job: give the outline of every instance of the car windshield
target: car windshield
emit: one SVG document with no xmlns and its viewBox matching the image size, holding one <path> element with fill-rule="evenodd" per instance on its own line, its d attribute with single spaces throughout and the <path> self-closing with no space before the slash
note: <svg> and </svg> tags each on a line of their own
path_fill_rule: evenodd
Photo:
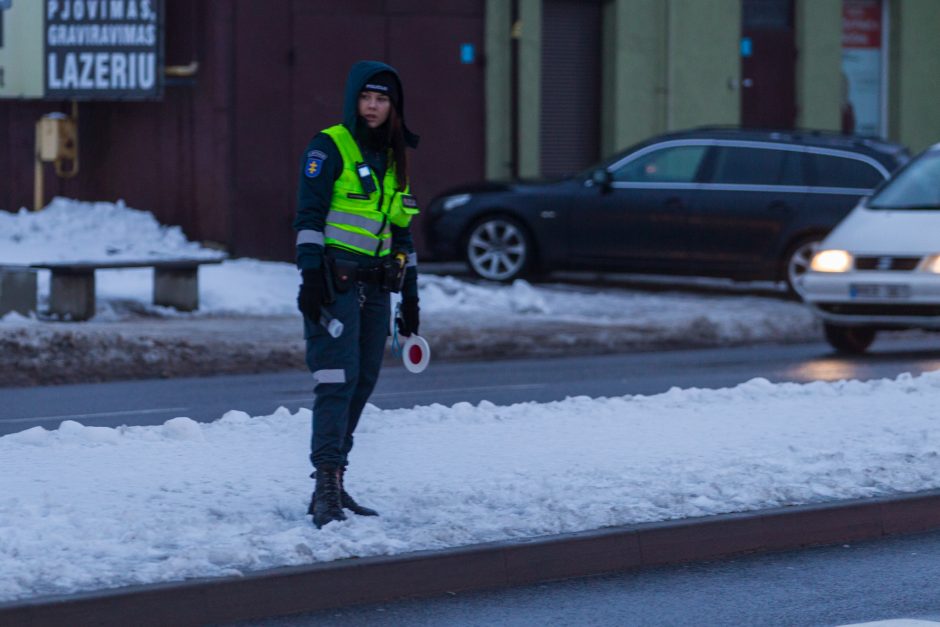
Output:
<svg viewBox="0 0 940 627">
<path fill-rule="evenodd" d="M 912 162 L 892 179 L 866 204 L 870 209 L 921 210 L 940 210 L 940 151 L 934 149 Z"/>
</svg>

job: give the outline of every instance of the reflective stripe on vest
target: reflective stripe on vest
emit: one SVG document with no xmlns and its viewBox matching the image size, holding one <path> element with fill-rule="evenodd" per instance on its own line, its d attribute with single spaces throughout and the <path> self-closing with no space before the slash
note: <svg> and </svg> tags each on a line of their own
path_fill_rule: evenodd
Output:
<svg viewBox="0 0 940 627">
<path fill-rule="evenodd" d="M 388 231 L 390 227 L 384 217 L 375 218 L 360 214 L 337 210 L 331 208 L 327 218 L 329 223 L 354 227 L 368 231 L 377 235 L 381 235 L 383 230 Z"/>
<path fill-rule="evenodd" d="M 371 194 L 365 194 L 356 166 L 363 162 L 362 154 L 352 135 L 344 125 L 340 124 L 323 130 L 333 140 L 343 160 L 343 170 L 334 184 L 331 204 L 326 220 L 325 243 L 370 256 L 383 256 L 389 254 L 391 247 L 391 224 L 407 226 L 411 218 L 401 207 L 401 193 L 397 189 L 397 182 L 393 159 L 389 155 L 389 164 L 383 181 L 379 181 L 373 171 L 372 176 L 377 190 Z"/>
<path fill-rule="evenodd" d="M 346 230 L 328 224 L 324 232 L 327 242 L 367 254 L 382 256 L 387 255 L 391 249 L 391 237 L 390 233 L 380 238 L 359 232 Z"/>
</svg>

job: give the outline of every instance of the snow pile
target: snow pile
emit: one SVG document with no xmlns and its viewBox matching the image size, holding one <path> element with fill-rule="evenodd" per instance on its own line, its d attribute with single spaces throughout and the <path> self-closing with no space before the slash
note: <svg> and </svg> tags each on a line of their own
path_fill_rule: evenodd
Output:
<svg viewBox="0 0 940 627">
<path fill-rule="evenodd" d="M 309 410 L 254 418 L 233 410 L 211 425 L 180 417 L 156 427 L 99 428 L 66 421 L 54 432 L 36 428 L 0 438 L 0 600 L 191 577 L 230 575 L 250 570 L 360 556 L 392 554 L 628 524 L 937 488 L 940 484 L 940 373 L 867 382 L 772 384 L 760 378 L 727 390 L 675 389 L 660 395 L 593 399 L 581 397 L 546 404 L 430 406 L 384 411 L 368 406 L 358 433 L 346 484 L 357 499 L 380 510 L 381 518 L 355 518 L 315 531 L 305 513 L 312 484 L 308 476 Z"/>
<path fill-rule="evenodd" d="M 76 201 L 57 197 L 41 212 L 33 212 L 23 209 L 14 214 L 0 211 L 0 263 L 17 264 L 64 261 L 106 261 L 135 260 L 174 257 L 197 258 L 218 258 L 220 253 L 188 241 L 180 228 L 160 225 L 151 213 L 127 208 L 121 200 L 116 203 L 99 202 L 93 203 Z"/>
<path fill-rule="evenodd" d="M 573 325 L 601 327 L 608 326 L 629 327 L 652 337 L 662 336 L 667 329 L 693 340 L 723 339 L 740 341 L 746 339 L 804 337 L 816 334 L 812 314 L 801 304 L 773 299 L 748 296 L 720 296 L 680 293 L 651 293 L 612 288 L 598 289 L 560 284 L 546 284 L 537 288 L 520 279 L 509 286 L 470 283 L 453 278 L 423 275 L 420 279 L 421 308 L 442 319 L 450 319 L 452 324 L 462 324 L 482 328 L 505 325 L 507 319 L 568 323 Z"/>
<path fill-rule="evenodd" d="M 509 285 L 477 284 L 452 278 L 422 274 L 420 282 L 423 315 L 436 329 L 464 326 L 487 328 L 505 326 L 520 321 L 554 322 L 601 327 L 630 325 L 646 336 L 665 328 L 690 337 L 752 339 L 808 336 L 814 333 L 811 313 L 799 304 L 771 299 L 742 296 L 705 296 L 675 293 L 648 293 L 609 288 L 601 289 L 556 285 L 533 286 L 522 280 Z M 134 210 L 119 203 L 90 203 L 57 198 L 42 212 L 0 213 L 0 264 L 22 264 L 55 261 L 90 261 L 176 257 L 214 258 L 221 254 L 189 241 L 178 227 L 161 226 L 150 213 Z M 187 314 L 152 305 L 152 269 L 107 270 L 96 272 L 97 304 L 95 323 L 126 319 L 135 315 L 196 317 L 224 315 L 274 316 L 297 316 L 295 300 L 299 276 L 293 264 L 241 259 L 200 267 L 200 310 Z M 48 271 L 39 273 L 40 309 L 48 302 Z M 0 324 L 22 323 L 18 318 L 2 318 Z"/>
</svg>

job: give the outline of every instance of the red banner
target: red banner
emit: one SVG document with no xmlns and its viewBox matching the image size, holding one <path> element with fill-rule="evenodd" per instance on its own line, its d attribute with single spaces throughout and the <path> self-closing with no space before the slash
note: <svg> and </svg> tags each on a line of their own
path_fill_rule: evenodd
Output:
<svg viewBox="0 0 940 627">
<path fill-rule="evenodd" d="M 843 0 L 843 21 L 842 48 L 880 48 L 882 43 L 882 5 L 881 0 Z"/>
</svg>

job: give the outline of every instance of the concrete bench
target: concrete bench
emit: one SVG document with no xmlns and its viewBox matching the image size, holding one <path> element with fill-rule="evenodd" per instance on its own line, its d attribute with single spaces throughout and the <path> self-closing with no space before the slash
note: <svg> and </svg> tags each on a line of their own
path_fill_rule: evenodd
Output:
<svg viewBox="0 0 940 627">
<path fill-rule="evenodd" d="M 198 309 L 198 270 L 200 265 L 222 263 L 222 258 L 207 259 L 177 259 L 130 261 L 76 262 L 55 262 L 31 264 L 31 268 L 51 270 L 49 314 L 62 319 L 77 321 L 89 320 L 95 313 L 95 270 L 153 267 L 153 304 L 163 306 L 169 306 L 181 311 L 193 311 Z"/>
<path fill-rule="evenodd" d="M 36 311 L 37 307 L 37 283 L 36 270 L 25 266 L 6 266 L 0 265 L 0 318 L 11 312 L 16 312 L 24 316 Z"/>
</svg>

